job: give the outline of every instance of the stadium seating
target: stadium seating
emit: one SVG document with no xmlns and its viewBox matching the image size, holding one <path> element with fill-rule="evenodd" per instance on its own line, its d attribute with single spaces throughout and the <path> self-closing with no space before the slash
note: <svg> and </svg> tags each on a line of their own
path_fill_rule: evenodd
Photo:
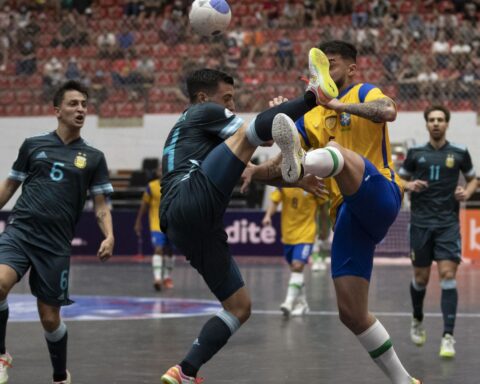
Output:
<svg viewBox="0 0 480 384">
<path fill-rule="evenodd" d="M 182 73 L 186 59 L 204 64 L 215 58 L 222 68 L 222 59 L 218 52 L 227 52 L 219 38 L 209 41 L 193 35 L 188 27 L 184 38 L 180 38 L 178 43 L 171 45 L 160 31 L 164 18 L 170 14 L 173 5 L 167 5 L 160 17 L 124 16 L 123 0 L 100 0 L 92 4 L 92 17 L 75 15 L 78 24 L 83 16 L 89 35 L 88 44 L 79 44 L 66 48 L 61 45 L 52 46 L 52 40 L 57 37 L 63 18 L 56 15 L 53 8 L 45 8 L 43 17 L 33 16 L 40 30 L 35 40 L 35 55 L 37 59 L 37 72 L 31 76 L 15 74 L 15 65 L 19 55 L 14 45 L 11 46 L 6 70 L 0 73 L 1 104 L 0 116 L 50 113 L 51 109 L 43 108 L 48 101 L 42 98 L 43 70 L 45 63 L 55 55 L 65 67 L 71 57 L 77 58 L 84 76 L 91 80 L 98 71 L 103 71 L 109 96 L 98 110 L 101 117 L 135 116 L 139 113 L 178 113 L 184 108 L 167 88 L 178 86 L 178 75 Z M 298 88 L 298 76 L 305 74 L 305 53 L 308 47 L 318 44 L 318 39 L 326 29 L 346 31 L 351 28 L 352 18 L 350 14 L 322 14 L 314 25 L 287 30 L 287 36 L 291 39 L 296 61 L 293 69 L 285 70 L 277 66 L 275 51 L 276 41 L 285 35 L 283 30 L 267 26 L 266 22 L 257 20 L 263 9 L 263 0 L 246 0 L 232 3 L 233 18 L 232 25 L 242 25 L 243 29 L 256 29 L 259 25 L 265 37 L 264 46 L 260 46 L 253 58 L 257 80 L 262 84 L 266 82 L 274 86 L 274 95 L 284 90 L 291 97 Z M 117 53 L 110 58 L 101 55 L 97 45 L 97 35 L 105 30 L 118 35 L 124 25 L 129 25 L 134 35 L 134 43 L 131 49 L 125 50 L 133 59 L 147 55 L 155 60 L 154 85 L 146 88 L 143 101 L 137 99 L 132 103 L 127 103 L 130 84 L 121 89 L 112 88 L 110 72 L 112 68 L 112 60 Z M 359 54 L 357 64 L 362 73 L 357 80 L 375 83 L 387 94 L 395 99 L 399 93 L 398 82 L 386 78 L 383 60 L 389 37 L 388 30 L 380 24 L 375 27 L 379 31 L 377 54 Z M 441 13 L 451 12 L 452 1 L 421 2 L 410 0 L 398 0 L 397 4 L 400 17 L 405 20 L 415 11 L 425 20 L 432 17 L 433 6 Z M 442 98 L 453 110 L 471 110 L 477 107 L 471 101 L 458 95 L 447 95 Z M 432 40 L 424 39 L 410 41 L 410 50 L 398 51 L 398 55 L 409 55 L 414 48 L 427 58 L 431 52 Z M 247 61 L 248 49 L 244 49 L 238 69 L 226 68 L 241 80 L 247 75 L 252 67 L 251 56 Z M 411 100 L 397 100 L 403 110 L 420 110 L 429 100 L 421 99 L 418 94 Z M 438 70 L 439 79 L 446 79 L 453 73 L 451 69 Z M 458 13 L 457 17 L 459 29 L 465 21 L 463 13 Z M 278 0 L 278 6 L 281 12 L 286 1 Z M 10 4 L 14 7 L 22 2 L 13 0 Z M 267 96 L 262 88 L 262 95 Z"/>
</svg>

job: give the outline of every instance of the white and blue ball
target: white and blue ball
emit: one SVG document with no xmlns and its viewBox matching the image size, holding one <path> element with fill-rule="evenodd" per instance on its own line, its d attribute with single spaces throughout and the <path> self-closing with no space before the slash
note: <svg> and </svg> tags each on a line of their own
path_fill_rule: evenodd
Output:
<svg viewBox="0 0 480 384">
<path fill-rule="evenodd" d="M 192 4 L 190 13 L 189 14 L 189 20 L 193 30 L 197 33 L 203 36 L 214 36 L 224 32 L 227 28 L 231 19 L 231 8 L 225 0 L 195 0 Z"/>
</svg>

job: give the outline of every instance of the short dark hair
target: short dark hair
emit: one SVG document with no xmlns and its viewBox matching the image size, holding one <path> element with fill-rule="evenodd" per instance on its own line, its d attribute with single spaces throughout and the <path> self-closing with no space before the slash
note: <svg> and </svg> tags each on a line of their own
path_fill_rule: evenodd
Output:
<svg viewBox="0 0 480 384">
<path fill-rule="evenodd" d="M 428 122 L 428 117 L 431 112 L 436 111 L 440 111 L 444 113 L 446 122 L 449 122 L 450 118 L 450 112 L 448 108 L 442 105 L 433 105 L 428 107 L 427 107 L 424 112 L 424 117 L 426 122 Z"/>
<path fill-rule="evenodd" d="M 221 71 L 212 69 L 204 68 L 195 71 L 188 75 L 186 82 L 188 94 L 191 102 L 194 102 L 199 91 L 200 92 L 204 92 L 208 95 L 215 93 L 218 88 L 220 81 L 234 86 L 234 81 L 233 77 Z"/>
<path fill-rule="evenodd" d="M 62 102 L 63 99 L 66 92 L 74 90 L 79 92 L 85 95 L 88 100 L 88 91 L 87 89 L 81 82 L 73 80 L 71 80 L 64 83 L 56 90 L 54 95 L 53 98 L 53 106 L 55 107 L 59 107 Z"/>
<path fill-rule="evenodd" d="M 336 54 L 340 55 L 343 59 L 350 59 L 356 63 L 357 51 L 356 47 L 352 44 L 348 42 L 339 40 L 333 40 L 329 41 L 320 44 L 318 48 L 326 54 Z"/>
</svg>

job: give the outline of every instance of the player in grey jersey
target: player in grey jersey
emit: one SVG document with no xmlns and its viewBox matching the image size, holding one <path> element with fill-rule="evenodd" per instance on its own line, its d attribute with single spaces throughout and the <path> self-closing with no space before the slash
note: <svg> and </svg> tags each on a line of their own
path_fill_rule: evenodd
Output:
<svg viewBox="0 0 480 384">
<path fill-rule="evenodd" d="M 60 306 L 73 303 L 69 298 L 68 285 L 71 244 L 76 224 L 82 212 L 88 190 L 93 197 L 97 222 L 105 237 L 98 250 L 99 260 L 106 261 L 112 254 L 114 243 L 111 214 L 106 198 L 113 190 L 109 180 L 107 164 L 103 153 L 87 144 L 80 136 L 87 112 L 87 92 L 83 85 L 74 81 L 69 81 L 60 87 L 54 95 L 53 104 L 58 123 L 55 131 L 26 139 L 20 148 L 18 156 L 7 179 L 0 184 L 0 208 L 4 206 L 23 182 L 22 192 L 14 207 L 5 231 L 0 237 L 0 384 L 7 383 L 8 379 L 7 369 L 11 366 L 12 359 L 5 348 L 5 339 L 8 310 L 7 296 L 12 287 L 30 270 L 29 280 L 32 293 L 36 297 L 40 319 L 43 327 L 53 369 L 53 384 L 71 384 L 71 378 L 66 366 L 67 348 L 67 328 L 60 316 Z"/>
<path fill-rule="evenodd" d="M 441 302 L 444 324 L 443 336 L 441 342 L 440 357 L 451 358 L 455 356 L 454 340 L 453 336 L 458 298 L 456 283 L 456 272 L 461 259 L 461 252 L 459 218 L 459 202 L 468 200 L 477 188 L 477 179 L 470 155 L 466 148 L 446 141 L 446 132 L 450 118 L 450 111 L 443 106 L 431 106 L 425 110 L 424 114 L 430 142 L 410 149 L 399 174 L 406 182 L 405 189 L 411 192 L 411 217 L 410 236 L 412 264 L 414 268 L 414 277 L 410 285 L 410 290 L 413 307 L 413 317 L 411 327 L 411 338 L 414 343 L 420 346 L 426 342 L 426 335 L 423 325 L 423 303 L 433 260 L 437 263 L 442 291 Z M 465 187 L 458 185 L 460 171 L 468 182 Z"/>
</svg>

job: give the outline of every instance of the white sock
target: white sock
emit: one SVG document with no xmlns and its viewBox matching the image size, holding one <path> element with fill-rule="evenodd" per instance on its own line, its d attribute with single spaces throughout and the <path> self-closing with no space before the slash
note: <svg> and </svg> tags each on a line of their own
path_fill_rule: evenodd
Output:
<svg viewBox="0 0 480 384">
<path fill-rule="evenodd" d="M 162 256 L 156 254 L 152 256 L 152 264 L 154 279 L 157 280 L 161 280 L 162 278 L 162 273 L 163 263 Z"/>
<path fill-rule="evenodd" d="M 319 177 L 324 178 L 336 176 L 338 174 L 342 171 L 344 164 L 344 159 L 342 154 L 337 148 L 330 146 L 314 150 L 306 153 L 304 163 L 304 170 L 306 174 L 312 174 Z"/>
<path fill-rule="evenodd" d="M 165 278 L 170 277 L 174 267 L 175 261 L 175 256 L 164 256 L 165 267 L 164 276 Z"/>
<path fill-rule="evenodd" d="M 304 277 L 303 273 L 296 272 L 292 272 L 291 275 L 287 291 L 286 301 L 288 302 L 292 302 L 300 295 L 302 288 L 304 285 Z"/>
<path fill-rule="evenodd" d="M 362 333 L 356 336 L 362 345 L 368 352 L 377 365 L 380 367 L 393 384 L 411 384 L 412 378 L 404 368 L 397 356 L 392 345 L 389 334 L 380 322 L 377 320 L 372 326 Z"/>
</svg>

